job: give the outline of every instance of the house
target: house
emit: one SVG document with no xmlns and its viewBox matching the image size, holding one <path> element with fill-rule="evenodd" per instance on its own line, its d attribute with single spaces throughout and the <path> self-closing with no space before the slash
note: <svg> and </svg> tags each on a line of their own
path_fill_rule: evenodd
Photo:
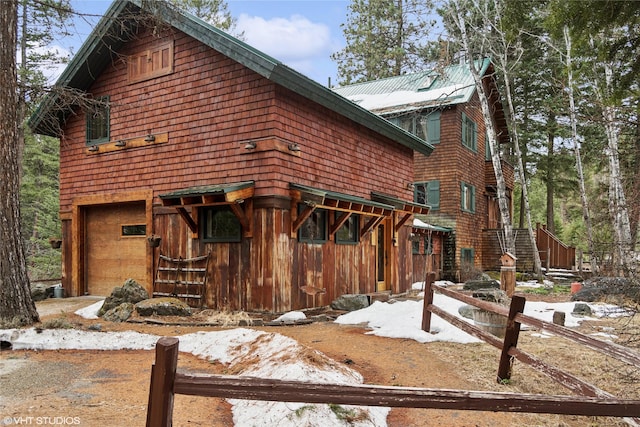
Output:
<svg viewBox="0 0 640 427">
<path fill-rule="evenodd" d="M 342 294 L 388 292 L 402 292 L 410 288 L 412 277 L 411 236 L 413 216 L 428 214 L 428 206 L 413 201 L 414 155 L 428 156 L 434 147 L 270 57 L 193 16 L 176 10 L 164 2 L 115 1 L 59 78 L 58 87 L 40 106 L 29 121 L 34 132 L 60 137 L 60 214 L 62 222 L 63 287 L 68 295 L 105 295 L 131 277 L 156 295 L 179 295 L 196 306 L 234 310 L 262 310 L 279 312 L 327 304 Z"/>
<path fill-rule="evenodd" d="M 361 106 L 414 134 L 436 148 L 429 156 L 417 152 L 414 158 L 414 201 L 431 206 L 427 223 L 452 229 L 451 238 L 443 239 L 442 276 L 453 280 L 464 279 L 467 270 L 484 269 L 499 269 L 501 250 L 498 237 L 501 226 L 497 197 L 495 173 L 487 144 L 486 132 L 478 96 L 468 64 L 455 64 L 438 69 L 334 88 L 335 92 L 341 94 Z M 508 160 L 509 135 L 491 63 L 488 59 L 480 63 L 480 72 L 489 94 L 492 117 L 497 130 L 501 152 L 503 173 L 505 178 L 508 202 L 511 207 L 514 185 L 514 170 Z"/>
</svg>

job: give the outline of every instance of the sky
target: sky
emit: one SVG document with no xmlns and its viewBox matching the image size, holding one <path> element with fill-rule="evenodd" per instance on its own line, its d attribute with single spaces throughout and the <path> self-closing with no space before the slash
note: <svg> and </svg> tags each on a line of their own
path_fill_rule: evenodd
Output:
<svg viewBox="0 0 640 427">
<path fill-rule="evenodd" d="M 349 0 L 292 0 L 286 1 L 264 0 L 227 0 L 228 7 L 232 16 L 237 19 L 237 32 L 244 32 L 244 41 L 323 85 L 327 85 L 330 78 L 333 85 L 337 82 L 337 65 L 330 59 L 330 55 L 345 47 L 345 42 L 340 25 L 346 21 Z M 76 17 L 72 36 L 57 41 L 61 49 L 76 52 L 89 35 L 93 25 L 108 8 L 111 2 L 104 0 L 71 0 L 72 8 L 85 16 Z"/>
<path fill-rule="evenodd" d="M 277 379 L 339 384 L 362 384 L 364 380 L 360 374 L 345 364 L 336 362 L 318 351 L 315 358 L 308 357 L 308 348 L 289 337 L 248 328 L 230 328 L 217 331 L 203 331 L 179 336 L 179 351 L 190 353 L 207 360 L 225 364 L 238 375 Z M 371 334 L 391 338 L 412 339 L 422 343 L 441 341 L 460 343 L 476 343 L 478 340 L 436 316 L 431 317 L 432 334 L 421 330 L 423 300 L 408 300 L 393 303 L 376 301 L 369 307 L 342 315 L 334 322 L 345 325 L 365 325 Z M 113 332 L 96 332 L 74 329 L 44 329 L 0 329 L 0 340 L 12 342 L 13 350 L 49 350 L 66 349 L 115 351 L 121 349 L 152 350 L 160 337 L 133 331 Z M 330 427 L 345 425 L 327 405 L 309 405 L 302 403 L 263 402 L 240 400 L 230 400 L 235 425 L 297 427 L 301 425 Z M 618 307 L 601 303 L 589 304 L 595 317 L 577 317 L 572 314 L 575 303 L 526 302 L 524 314 L 546 321 L 551 323 L 554 311 L 565 311 L 567 327 L 576 327 L 584 320 L 597 320 L 605 316 L 616 317 L 624 314 Z M 377 407 L 363 407 L 370 421 L 356 422 L 354 426 L 385 426 L 389 408 Z M 461 302 L 438 293 L 434 294 L 434 304 L 451 314 L 469 322 L 458 313 Z M 103 301 L 87 301 L 87 306 L 74 313 L 85 318 L 96 318 Z M 280 320 L 284 321 L 305 318 L 304 313 L 295 311 L 283 314 Z M 605 327 L 595 334 L 601 339 L 615 339 Z M 531 336 L 547 339 L 552 334 L 536 330 Z M 436 285 L 449 286 L 452 282 L 438 281 Z M 518 283 L 518 286 L 540 286 L 537 284 Z M 422 289 L 422 283 L 415 283 L 413 289 Z"/>
</svg>

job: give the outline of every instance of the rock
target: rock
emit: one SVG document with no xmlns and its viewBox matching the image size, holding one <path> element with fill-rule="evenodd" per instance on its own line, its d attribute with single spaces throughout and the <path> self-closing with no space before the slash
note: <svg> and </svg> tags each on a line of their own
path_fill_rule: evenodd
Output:
<svg viewBox="0 0 640 427">
<path fill-rule="evenodd" d="M 489 289 L 500 289 L 500 284 L 498 281 L 489 279 L 491 280 L 472 280 L 465 282 L 463 286 L 463 290 L 469 290 L 474 291 L 472 290 Z"/>
<path fill-rule="evenodd" d="M 606 300 L 610 296 L 628 298 L 636 302 L 640 302 L 640 286 L 636 280 L 619 277 L 593 277 L 582 282 L 582 289 L 572 295 L 572 301 L 583 301 L 587 302 L 602 301 Z"/>
<path fill-rule="evenodd" d="M 505 305 L 509 305 L 509 299 L 507 295 L 503 290 L 491 288 L 492 289 L 481 289 L 475 290 L 472 294 L 473 297 L 486 301 Z"/>
<path fill-rule="evenodd" d="M 31 294 L 33 301 L 39 301 L 44 300 L 48 298 L 53 295 L 53 291 L 52 287 L 49 294 L 48 292 L 50 287 L 46 285 L 42 284 L 36 284 L 31 286 Z"/>
<path fill-rule="evenodd" d="M 166 297 L 162 298 L 154 298 L 141 301 L 135 304 L 135 308 L 139 315 L 144 316 L 158 315 L 161 316 L 191 316 L 191 309 L 186 303 L 176 298 Z"/>
<path fill-rule="evenodd" d="M 331 303 L 331 308 L 335 310 L 348 311 L 354 311 L 359 310 L 365 308 L 369 306 L 369 300 L 366 295 L 358 294 L 344 294 L 339 297 Z"/>
<path fill-rule="evenodd" d="M 474 312 L 479 309 L 478 308 L 468 304 L 459 307 L 458 312 L 462 317 L 470 319 L 473 319 L 474 315 Z"/>
<path fill-rule="evenodd" d="M 95 331 L 101 331 L 102 329 L 102 324 L 98 323 L 94 324 L 92 324 L 87 327 L 88 330 Z"/>
<path fill-rule="evenodd" d="M 149 298 L 149 296 L 145 288 L 132 279 L 127 279 L 122 287 L 115 287 L 110 296 L 106 298 L 104 303 L 98 313 L 98 316 L 102 317 L 106 312 L 124 303 L 128 303 L 135 304 Z"/>
<path fill-rule="evenodd" d="M 583 316 L 589 316 L 593 313 L 589 305 L 585 303 L 576 303 L 573 310 L 572 314 L 574 315 Z"/>
<path fill-rule="evenodd" d="M 131 315 L 135 309 L 134 304 L 130 303 L 123 303 L 116 307 L 109 310 L 102 316 L 106 321 L 117 322 L 123 322 L 127 320 Z"/>
</svg>

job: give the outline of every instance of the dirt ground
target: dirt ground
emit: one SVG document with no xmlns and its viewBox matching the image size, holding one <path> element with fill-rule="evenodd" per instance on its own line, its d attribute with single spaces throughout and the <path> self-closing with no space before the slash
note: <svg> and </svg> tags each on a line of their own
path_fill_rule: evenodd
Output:
<svg viewBox="0 0 640 427">
<path fill-rule="evenodd" d="M 150 370 L 154 358 L 153 351 L 11 351 L 0 351 L 0 425 L 145 426 Z M 570 394 L 551 380 L 520 364 L 514 365 L 514 374 L 509 384 L 497 384 L 495 378 L 499 354 L 498 350 L 486 344 L 419 343 L 413 340 L 384 338 L 366 334 L 366 330 L 359 327 L 343 326 L 330 322 L 318 322 L 307 325 L 251 328 L 287 335 L 302 344 L 320 351 L 338 362 L 345 363 L 362 374 L 366 384 L 454 389 L 554 394 Z M 581 349 L 559 338 L 540 339 L 532 336 L 535 331 L 522 332 L 519 346 L 565 369 L 620 397 L 639 398 L 637 382 L 625 380 L 637 376 L 623 375 L 625 367 L 593 352 Z M 606 426 L 625 425 L 620 419 L 546 415 L 418 409 L 392 409 L 388 419 L 388 426 L 489 426 L 493 427 L 522 426 Z M 221 327 L 170 326 L 149 324 L 111 323 L 100 320 L 87 320 L 75 315 L 74 311 L 95 301 L 87 297 L 48 300 L 37 304 L 43 321 L 60 318 L 83 330 L 94 323 L 101 323 L 103 331 L 135 330 L 162 336 L 174 336 L 202 330 L 215 330 Z M 173 426 L 233 426 L 229 405 L 222 399 L 185 396 L 175 396 Z M 222 373 L 225 367 L 180 352 L 178 368 L 188 372 Z M 586 329 L 600 330 L 603 325 L 584 325 Z"/>
</svg>

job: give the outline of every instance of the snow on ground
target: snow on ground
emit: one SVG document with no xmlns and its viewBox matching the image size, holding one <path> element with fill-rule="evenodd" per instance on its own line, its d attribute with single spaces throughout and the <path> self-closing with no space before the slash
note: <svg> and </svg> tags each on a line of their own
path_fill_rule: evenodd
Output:
<svg viewBox="0 0 640 427">
<path fill-rule="evenodd" d="M 283 335 L 242 328 L 221 331 L 192 333 L 180 336 L 180 351 L 187 352 L 211 361 L 217 361 L 239 369 L 239 375 L 267 378 L 343 384 L 361 384 L 363 380 L 359 373 Z M 375 302 L 367 308 L 342 315 L 335 322 L 339 324 L 364 324 L 372 330 L 368 333 L 386 337 L 412 339 L 421 342 L 444 341 L 462 343 L 471 343 L 480 341 L 434 315 L 431 322 L 433 334 L 421 330 L 423 301 L 406 300 L 392 303 Z M 0 340 L 10 341 L 15 349 L 53 350 L 57 349 L 104 350 L 135 349 L 152 350 L 160 337 L 131 331 L 121 332 L 94 332 L 69 329 L 51 329 L 39 330 L 31 329 L 0 330 Z M 237 426 L 292 426 L 307 425 L 340 426 L 345 425 L 327 405 L 231 400 L 234 422 Z M 526 302 L 525 314 L 550 322 L 554 311 L 564 311 L 566 316 L 566 326 L 575 327 L 584 319 L 592 320 L 605 316 L 627 315 L 619 307 L 603 304 L 589 304 L 595 317 L 577 317 L 572 315 L 574 303 Z M 389 408 L 354 408 L 366 412 L 368 419 L 352 424 L 385 426 Z M 465 304 L 436 292 L 433 304 L 459 317 L 458 308 Z M 99 301 L 74 313 L 93 320 L 103 302 Z M 290 311 L 276 320 L 285 321 L 304 319 L 304 313 Z M 543 338 L 550 336 L 546 331 L 534 335 Z M 452 282 L 435 282 L 442 286 L 451 286 Z M 413 288 L 421 289 L 423 283 L 416 283 Z"/>
</svg>

